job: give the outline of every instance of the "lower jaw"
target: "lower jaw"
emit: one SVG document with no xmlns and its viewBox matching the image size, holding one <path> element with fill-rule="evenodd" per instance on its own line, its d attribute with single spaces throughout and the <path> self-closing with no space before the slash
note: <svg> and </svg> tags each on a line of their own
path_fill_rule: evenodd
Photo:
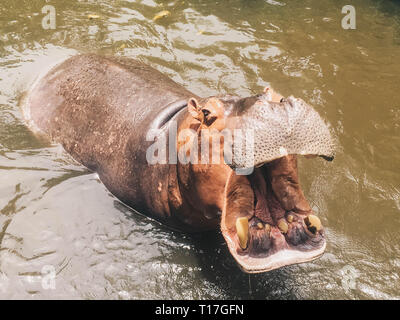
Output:
<svg viewBox="0 0 400 320">
<path fill-rule="evenodd" d="M 326 241 L 323 241 L 321 247 L 310 251 L 300 251 L 289 249 L 284 249 L 277 252 L 271 255 L 266 258 L 258 258 L 247 256 L 240 256 L 233 254 L 233 250 L 236 248 L 229 248 L 233 256 L 242 270 L 247 273 L 261 273 L 270 271 L 286 266 L 308 262 L 318 258 L 323 254 L 326 248 Z"/>
<path fill-rule="evenodd" d="M 228 246 L 229 250 L 243 271 L 247 273 L 258 273 L 270 271 L 284 266 L 308 262 L 321 256 L 325 250 L 326 246 L 326 242 L 324 238 L 323 230 L 313 233 L 308 230 L 304 220 L 307 215 L 305 212 L 292 212 L 296 217 L 296 227 L 303 232 L 307 239 L 297 245 L 293 245 L 291 236 L 295 230 L 291 229 L 293 224 L 289 223 L 289 229 L 284 233 L 278 225 L 277 220 L 287 221 L 288 212 L 281 208 L 282 211 L 272 217 L 263 217 L 254 209 L 247 217 L 250 226 L 254 227 L 256 224 L 261 222 L 262 226 L 267 226 L 270 230 L 265 240 L 270 243 L 265 246 L 265 250 L 255 250 L 252 241 L 255 241 L 250 230 L 249 244 L 245 249 L 241 248 L 240 242 L 234 232 L 232 232 L 232 222 L 227 226 L 227 217 L 229 208 L 229 204 L 225 201 L 222 217 L 221 222 L 221 230 Z M 228 179 L 225 191 L 225 200 L 228 198 L 228 185 L 236 173 L 232 172 Z M 246 214 L 241 213 L 245 218 Z M 252 187 L 254 195 L 255 190 Z"/>
</svg>

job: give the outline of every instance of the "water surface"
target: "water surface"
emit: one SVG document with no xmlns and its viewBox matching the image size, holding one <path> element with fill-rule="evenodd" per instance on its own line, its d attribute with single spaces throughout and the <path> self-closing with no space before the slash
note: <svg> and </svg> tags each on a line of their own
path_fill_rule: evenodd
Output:
<svg viewBox="0 0 400 320">
<path fill-rule="evenodd" d="M 352 0 L 356 10 L 357 30 L 343 30 L 341 9 L 348 1 L 327 0 L 285 1 L 260 0 L 204 1 L 197 0 L 161 1 L 77 1 L 1 0 L 0 10 L 0 298 L 89 298 L 124 299 L 128 298 L 193 299 L 337 299 L 398 299 L 400 295 L 400 135 L 400 3 L 395 1 Z M 304 192 L 326 228 L 328 247 L 323 257 L 310 263 L 287 267 L 264 274 L 248 276 L 242 273 L 233 261 L 220 234 L 213 232 L 192 236 L 170 231 L 165 227 L 126 208 L 109 193 L 96 176 L 75 162 L 58 147 L 36 137 L 25 127 L 19 107 L 20 101 L 37 76 L 58 61 L 80 52 L 92 52 L 133 57 L 150 64 L 200 96 L 227 93 L 245 96 L 257 93 L 268 85 L 287 95 L 293 94 L 309 102 L 330 123 L 338 141 L 337 157 L 332 163 L 316 160 L 300 161 L 300 173 Z M 41 8 L 46 4 L 54 5 L 57 13 L 56 30 L 43 30 Z M 41 286 L 42 267 L 52 265 L 57 273 L 55 290 Z M 170 17 L 153 21 L 153 17 L 162 10 L 170 10 Z M 99 15 L 97 19 L 88 19 L 89 14 Z"/>
</svg>

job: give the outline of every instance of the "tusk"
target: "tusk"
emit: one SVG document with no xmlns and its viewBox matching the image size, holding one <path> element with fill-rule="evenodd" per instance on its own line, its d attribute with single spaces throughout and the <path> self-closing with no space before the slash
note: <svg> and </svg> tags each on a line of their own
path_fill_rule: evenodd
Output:
<svg viewBox="0 0 400 320">
<path fill-rule="evenodd" d="M 286 221 L 284 220 L 286 219 L 280 219 L 278 223 L 278 226 L 279 230 L 283 233 L 287 233 L 288 229 L 288 225 Z"/>
<path fill-rule="evenodd" d="M 241 217 L 236 220 L 236 229 L 239 240 L 240 247 L 244 250 L 248 247 L 247 246 L 249 235 L 249 228 L 248 219 L 245 217 Z"/>
<path fill-rule="evenodd" d="M 322 225 L 320 220 L 317 216 L 309 214 L 304 220 L 307 227 L 311 232 L 315 234 L 316 232 L 321 230 L 322 229 Z"/>
</svg>

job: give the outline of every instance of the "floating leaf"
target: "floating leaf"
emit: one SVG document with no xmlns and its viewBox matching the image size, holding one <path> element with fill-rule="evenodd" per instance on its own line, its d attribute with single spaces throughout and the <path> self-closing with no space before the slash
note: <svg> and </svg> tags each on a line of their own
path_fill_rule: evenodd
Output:
<svg viewBox="0 0 400 320">
<path fill-rule="evenodd" d="M 120 51 L 124 50 L 126 48 L 126 44 L 124 43 L 120 46 L 119 46 L 117 50 Z"/>
<path fill-rule="evenodd" d="M 164 10 L 158 13 L 154 16 L 153 21 L 155 21 L 161 18 L 163 18 L 169 16 L 171 14 L 170 11 L 166 10 Z"/>
<path fill-rule="evenodd" d="M 88 17 L 90 20 L 95 19 L 96 19 L 100 18 L 100 16 L 95 14 L 89 14 Z"/>
</svg>

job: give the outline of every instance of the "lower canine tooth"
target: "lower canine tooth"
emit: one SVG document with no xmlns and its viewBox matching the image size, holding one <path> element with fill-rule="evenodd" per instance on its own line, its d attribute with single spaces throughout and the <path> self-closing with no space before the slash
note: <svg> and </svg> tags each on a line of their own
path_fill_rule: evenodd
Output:
<svg viewBox="0 0 400 320">
<path fill-rule="evenodd" d="M 237 218 L 236 223 L 236 230 L 239 241 L 240 246 L 243 250 L 247 248 L 247 246 L 249 235 L 249 228 L 248 219 L 245 217 L 240 217 L 242 218 Z"/>
<path fill-rule="evenodd" d="M 311 232 L 316 233 L 316 232 L 321 230 L 322 226 L 320 219 L 317 216 L 313 215 L 308 215 L 304 220 L 307 227 Z"/>
</svg>

